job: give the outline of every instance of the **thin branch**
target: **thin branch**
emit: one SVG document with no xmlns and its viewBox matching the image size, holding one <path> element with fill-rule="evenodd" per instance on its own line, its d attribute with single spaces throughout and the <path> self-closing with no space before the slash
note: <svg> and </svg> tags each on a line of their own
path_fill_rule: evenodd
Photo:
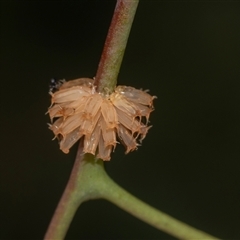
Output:
<svg viewBox="0 0 240 240">
<path fill-rule="evenodd" d="M 162 231 L 180 239 L 193 240 L 191 239 L 212 240 L 216 240 L 219 239 L 206 233 L 202 231 L 192 227 L 164 213 L 154 208 L 135 197 L 122 188 L 113 181 L 109 177 L 105 179 L 105 185 L 108 187 L 103 188 L 102 197 L 108 200 L 134 216 L 149 224 L 158 229 L 162 230 Z"/>
<path fill-rule="evenodd" d="M 81 163 L 82 155 L 81 156 L 82 147 L 79 147 L 77 156 L 72 171 L 70 178 L 63 194 L 56 209 L 50 224 L 44 238 L 46 240 L 59 239 L 64 239 L 64 235 L 65 236 L 67 231 L 76 211 L 80 204 L 79 201 L 75 201 L 77 193 L 76 190 L 76 179 L 81 167 Z"/>
<path fill-rule="evenodd" d="M 115 10 L 108 33 L 105 43 L 100 62 L 98 68 L 95 80 L 95 84 L 97 87 L 97 91 L 99 92 L 108 94 L 112 92 L 116 86 L 117 78 L 122 61 L 126 46 L 129 35 L 135 14 L 138 4 L 139 0 L 118 0 L 116 5 Z"/>
<path fill-rule="evenodd" d="M 96 186 L 92 190 L 93 178 L 96 178 L 96 182 L 101 182 L 100 176 L 98 170 L 103 168 L 102 160 L 93 160 L 94 156 L 89 154 L 83 155 L 81 146 L 80 145 L 69 181 L 57 207 L 44 239 L 57 239 L 59 240 L 64 238 L 76 211 L 82 202 L 91 199 L 100 197 L 98 190 L 100 189 Z M 104 48 L 99 65 L 95 80 L 95 84 L 99 92 L 108 94 L 108 93 L 112 92 L 116 84 L 118 74 L 126 46 L 131 27 L 135 14 L 138 3 L 138 0 L 118 0 L 116 6 L 111 25 L 107 37 Z M 106 176 L 103 173 L 102 176 Z"/>
<path fill-rule="evenodd" d="M 82 202 L 93 199 L 103 198 L 113 203 L 143 221 L 171 235 L 180 239 L 192 240 L 193 239 L 207 239 L 216 240 L 219 239 L 194 228 L 154 208 L 133 196 L 114 182 L 106 173 L 103 166 L 103 161 L 96 159 L 92 154 L 86 154 L 83 156 L 80 148 L 77 155 L 75 164 L 65 191 L 60 201 L 44 239 L 47 240 L 57 239 L 59 240 L 64 239 L 65 235 L 77 209 Z"/>
<path fill-rule="evenodd" d="M 103 166 L 103 161 L 96 159 L 92 154 L 83 154 L 82 149 L 82 145 L 80 145 L 69 181 L 52 219 L 47 232 L 44 238 L 46 240 L 63 240 L 77 209 L 82 202 L 91 199 L 103 198 L 108 200 L 145 222 L 171 235 L 181 239 L 218 239 L 214 237 L 187 225 L 152 207 L 133 196 L 115 183 L 106 173 Z M 97 73 L 95 83 L 99 92 L 109 94 L 115 87 L 123 56 L 136 9 L 138 4 L 138 0 L 118 0 L 103 52 Z"/>
<path fill-rule="evenodd" d="M 98 171 L 98 166 L 102 164 L 102 160 L 95 164 L 93 161 L 94 156 L 89 154 L 84 154 L 82 151 L 82 143 L 81 140 L 79 146 L 75 162 L 68 183 L 62 196 L 56 209 L 50 224 L 43 240 L 60 240 L 64 238 L 75 214 L 77 210 L 81 203 L 85 201 L 90 199 L 99 198 L 98 189 L 94 188 L 97 191 L 92 191 L 92 184 L 94 184 L 91 179 L 91 176 L 97 177 L 96 171 Z M 91 165 L 84 165 L 89 162 L 93 162 Z M 88 170 L 89 166 L 93 170 Z M 84 173 L 87 172 L 87 174 Z"/>
</svg>

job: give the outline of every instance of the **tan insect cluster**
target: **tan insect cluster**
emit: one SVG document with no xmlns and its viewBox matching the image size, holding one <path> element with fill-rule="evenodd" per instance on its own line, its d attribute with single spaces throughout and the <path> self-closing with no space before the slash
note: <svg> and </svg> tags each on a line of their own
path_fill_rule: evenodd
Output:
<svg viewBox="0 0 240 240">
<path fill-rule="evenodd" d="M 79 78 L 79 79 L 68 81 L 63 83 L 55 93 L 50 92 L 52 99 L 52 103 L 48 110 L 51 120 L 49 127 L 60 141 L 60 148 L 64 153 L 68 153 L 73 144 L 84 136 L 84 145 L 83 152 L 94 154 L 97 152 L 97 157 L 106 160 L 110 160 L 110 153 L 115 149 L 118 138 L 126 148 L 126 153 L 137 149 L 138 141 L 142 141 L 145 137 L 148 131 L 151 126 L 147 126 L 150 113 L 153 111 L 153 96 L 149 95 L 146 91 L 138 90 L 132 87 L 122 86 L 118 86 L 113 93 L 108 96 L 105 96 L 95 91 L 94 80 L 87 78 Z"/>
</svg>

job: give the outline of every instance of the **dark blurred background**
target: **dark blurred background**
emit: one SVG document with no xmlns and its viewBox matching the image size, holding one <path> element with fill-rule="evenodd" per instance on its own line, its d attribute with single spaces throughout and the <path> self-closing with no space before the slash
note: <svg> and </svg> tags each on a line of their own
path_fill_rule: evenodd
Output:
<svg viewBox="0 0 240 240">
<path fill-rule="evenodd" d="M 240 213 L 240 127 L 240 93 L 240 47 L 240 1 L 187 2 L 165 1 L 140 1 L 118 80 L 119 84 L 133 86 L 137 88 L 150 89 L 150 93 L 159 97 L 155 102 L 155 109 L 150 119 L 153 126 L 143 144 L 137 151 L 125 155 L 123 147 L 119 145 L 110 162 L 105 164 L 108 174 L 119 184 L 142 200 L 182 221 L 223 239 L 240 239 L 239 217 Z M 42 239 L 57 204 L 67 182 L 75 158 L 77 146 L 73 147 L 67 156 L 60 151 L 57 141 L 51 141 L 53 134 L 48 129 L 49 117 L 45 114 L 50 104 L 48 89 L 49 81 L 52 77 L 70 79 L 82 77 L 91 77 L 95 75 L 102 50 L 115 5 L 115 1 L 58 1 L 47 2 L 1 1 L 1 123 L 1 208 L 1 239 Z M 73 239 L 176 239 L 149 226 L 108 202 L 103 200 L 84 202 L 77 212 L 66 238 Z"/>
</svg>

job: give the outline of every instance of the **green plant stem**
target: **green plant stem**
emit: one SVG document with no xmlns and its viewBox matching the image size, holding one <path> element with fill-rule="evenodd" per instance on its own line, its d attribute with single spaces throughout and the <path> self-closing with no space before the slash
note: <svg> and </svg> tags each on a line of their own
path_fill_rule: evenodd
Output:
<svg viewBox="0 0 240 240">
<path fill-rule="evenodd" d="M 82 165 L 84 161 L 83 160 L 84 156 L 82 152 L 82 147 L 80 142 L 78 151 L 74 165 L 67 185 L 63 194 L 56 209 L 50 224 L 44 238 L 46 240 L 59 240 L 64 239 L 70 224 L 80 204 L 85 200 L 91 198 L 91 194 L 87 191 L 91 189 L 88 186 L 87 181 L 81 181 L 83 170 Z M 95 172 L 93 171 L 88 176 Z M 92 197 L 94 198 L 94 194 Z M 94 169 L 97 170 L 97 168 Z"/>
<path fill-rule="evenodd" d="M 138 0 L 117 0 L 117 2 L 110 27 L 108 33 L 103 51 L 95 79 L 95 84 L 98 92 L 109 94 L 114 90 L 117 80 L 118 73 L 121 65 L 129 34 L 138 4 Z M 99 197 L 98 192 L 94 191 L 91 192 L 91 185 L 92 181 L 90 173 L 85 176 L 84 173 L 88 168 L 83 167 L 84 163 L 83 158 L 86 159 L 90 157 L 89 154 L 82 155 L 82 149 L 79 148 L 75 163 L 68 183 L 55 212 L 44 239 L 63 239 L 67 231 L 77 209 L 82 202 L 89 199 L 97 198 Z M 86 165 L 87 166 L 94 166 L 91 173 L 97 172 L 98 168 L 97 169 L 98 164 Z M 88 181 L 82 180 L 86 178 Z M 99 179 L 96 180 L 98 183 Z"/>
<path fill-rule="evenodd" d="M 75 213 L 82 202 L 93 199 L 103 198 L 110 201 L 143 221 L 173 236 L 183 239 L 218 239 L 203 232 L 193 228 L 157 210 L 136 198 L 116 184 L 106 173 L 103 166 L 103 161 L 95 158 L 92 154 L 83 154 L 81 142 L 80 144 L 77 155 L 68 183 L 55 212 L 45 236 L 44 240 L 60 240 L 64 239 Z M 138 0 L 118 0 L 111 25 L 109 31 L 106 41 L 97 73 L 95 83 L 98 91 L 106 94 L 112 91 L 116 84 L 118 74 L 121 64 L 127 41 L 131 27 L 138 3 Z"/>
<path fill-rule="evenodd" d="M 138 199 L 126 191 L 114 182 L 106 173 L 103 166 L 103 161 L 96 159 L 92 154 L 82 154 L 82 148 L 80 146 L 76 159 L 69 181 L 62 197 L 59 203 L 44 239 L 47 240 L 63 240 L 71 222 L 77 209 L 82 202 L 92 199 L 102 198 L 108 200 L 136 217 L 149 224 L 167 233 L 180 239 L 209 239 L 213 240 L 218 238 L 216 238 L 179 221 L 164 213 L 152 207 Z"/>
<path fill-rule="evenodd" d="M 108 200 L 134 216 L 149 224 L 158 229 L 180 239 L 192 240 L 193 239 L 210 240 L 219 239 L 212 236 L 202 231 L 196 229 L 158 210 L 145 203 L 132 195 L 119 186 L 109 178 L 110 179 L 106 179 L 108 187 L 104 188 L 102 193 L 102 197 Z"/>
<path fill-rule="evenodd" d="M 96 75 L 95 80 L 95 84 L 97 87 L 97 91 L 102 93 L 107 94 L 111 93 L 114 89 L 117 82 L 117 78 L 124 54 L 132 24 L 138 4 L 139 0 L 118 0 L 115 9 L 114 13 L 108 33 L 105 43 L 101 58 Z"/>
</svg>

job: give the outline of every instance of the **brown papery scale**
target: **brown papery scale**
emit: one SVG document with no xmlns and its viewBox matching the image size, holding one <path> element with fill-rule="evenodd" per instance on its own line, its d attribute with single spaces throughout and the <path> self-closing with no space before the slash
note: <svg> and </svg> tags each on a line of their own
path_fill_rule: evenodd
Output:
<svg viewBox="0 0 240 240">
<path fill-rule="evenodd" d="M 122 86 L 118 86 L 113 93 L 107 96 L 98 93 L 95 88 L 93 79 L 87 78 L 80 78 L 73 80 L 67 81 L 62 84 L 58 91 L 54 92 L 50 92 L 51 98 L 51 105 L 48 110 L 51 121 L 49 127 L 53 132 L 55 136 L 60 141 L 60 148 L 64 153 L 68 153 L 70 148 L 81 138 L 84 137 L 84 143 L 83 152 L 97 155 L 97 157 L 107 161 L 111 159 L 111 153 L 115 148 L 118 142 L 117 139 L 126 147 L 126 153 L 137 149 L 139 145 L 138 141 L 142 141 L 145 137 L 148 131 L 151 126 L 147 126 L 150 113 L 154 110 L 153 105 L 153 99 L 157 97 L 149 95 L 146 91 L 139 90 L 132 87 Z"/>
</svg>

